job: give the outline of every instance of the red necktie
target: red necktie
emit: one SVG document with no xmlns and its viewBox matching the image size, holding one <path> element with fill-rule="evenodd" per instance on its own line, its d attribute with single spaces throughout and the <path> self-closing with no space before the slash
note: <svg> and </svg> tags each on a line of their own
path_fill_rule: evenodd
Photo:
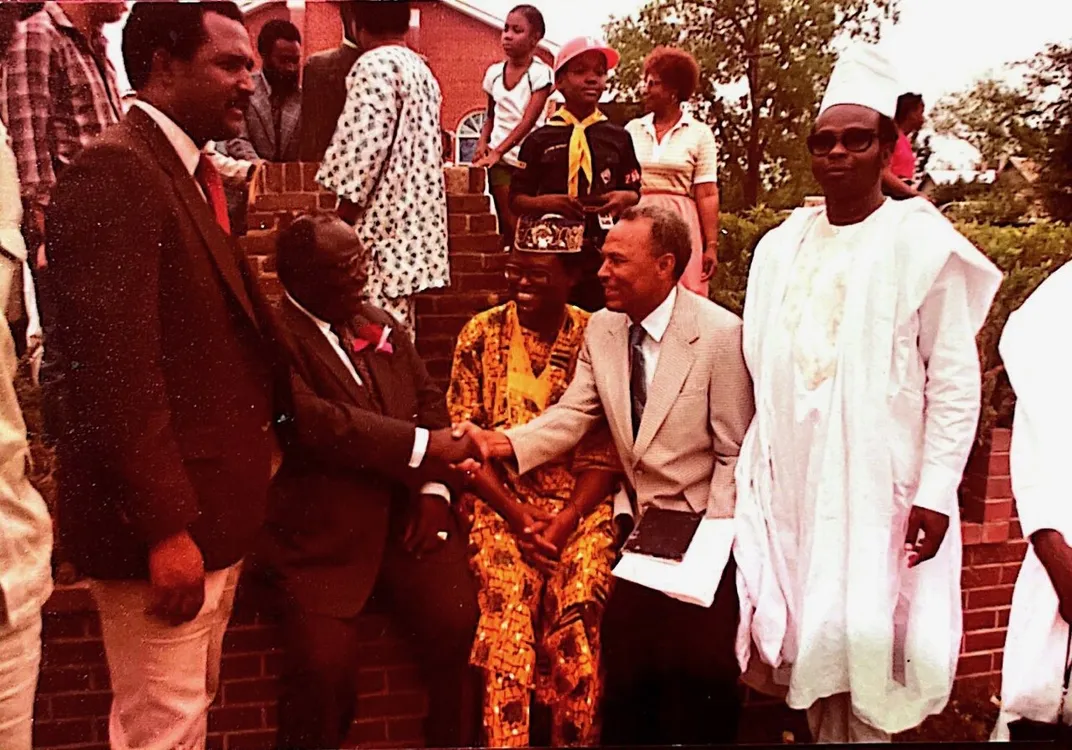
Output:
<svg viewBox="0 0 1072 750">
<path fill-rule="evenodd" d="M 195 178 L 202 188 L 209 206 L 213 211 L 217 222 L 226 234 L 230 234 L 231 230 L 223 184 L 221 176 L 206 153 L 202 152 L 194 174 Z"/>
</svg>

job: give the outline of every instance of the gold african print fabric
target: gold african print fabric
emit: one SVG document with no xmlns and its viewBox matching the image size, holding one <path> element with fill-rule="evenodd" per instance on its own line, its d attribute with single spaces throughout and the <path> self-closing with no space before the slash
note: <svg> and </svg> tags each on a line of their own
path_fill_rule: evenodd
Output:
<svg viewBox="0 0 1072 750">
<path fill-rule="evenodd" d="M 530 744 L 530 697 L 551 708 L 553 745 L 597 745 L 599 737 L 599 625 L 610 585 L 614 541 L 610 498 L 584 519 L 568 541 L 555 574 L 547 577 L 526 562 L 507 523 L 480 499 L 468 498 L 471 503 L 470 553 L 472 570 L 478 582 L 481 616 L 470 662 L 484 670 L 487 680 L 484 704 L 484 726 L 489 747 L 522 747 Z M 520 327 L 512 302 L 474 317 L 458 337 L 448 401 L 453 422 L 467 419 L 488 429 L 507 428 L 529 422 L 562 397 L 573 375 L 590 314 L 570 306 L 556 341 L 552 345 Z M 620 470 L 620 462 L 606 430 L 588 436 L 573 454 L 520 477 L 512 472 L 501 474 L 506 486 L 519 500 L 552 513 L 560 512 L 573 495 L 576 474 L 589 469 Z"/>
</svg>

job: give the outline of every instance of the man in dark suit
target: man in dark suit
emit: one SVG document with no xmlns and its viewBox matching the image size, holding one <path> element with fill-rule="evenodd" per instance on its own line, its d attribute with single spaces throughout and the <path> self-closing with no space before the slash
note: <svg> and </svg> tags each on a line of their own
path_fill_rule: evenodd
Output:
<svg viewBox="0 0 1072 750">
<path fill-rule="evenodd" d="M 280 461 L 273 426 L 289 386 L 274 343 L 271 317 L 245 262 L 230 237 L 220 177 L 202 149 L 208 141 L 237 135 L 252 91 L 252 52 L 239 9 L 231 2 L 137 3 L 126 23 L 123 40 L 125 66 L 138 97 L 127 117 L 86 148 L 60 176 L 46 218 L 57 339 L 63 351 L 63 422 L 58 439 L 61 533 L 77 567 L 89 577 L 99 611 L 114 696 L 109 725 L 111 746 L 129 748 L 204 747 L 208 710 L 216 691 L 223 634 L 229 619 L 240 565 L 262 526 L 271 474 Z"/>
<path fill-rule="evenodd" d="M 301 115 L 300 160 L 304 162 L 317 162 L 321 161 L 333 136 L 346 99 L 346 77 L 361 53 L 357 34 L 359 10 L 355 7 L 365 3 L 343 2 L 336 4 L 340 12 L 344 33 L 343 41 L 338 47 L 317 53 L 307 59 L 303 72 L 304 104 Z"/>
<path fill-rule="evenodd" d="M 302 105 L 302 92 L 299 82 L 301 51 L 301 36 L 297 27 L 289 21 L 274 19 L 267 22 L 258 35 L 257 48 L 262 61 L 262 70 L 254 76 L 254 92 L 247 112 L 245 128 L 241 136 L 227 143 L 227 154 L 234 158 L 250 161 L 291 162 L 298 161 L 299 141 L 298 136 Z"/>
<path fill-rule="evenodd" d="M 284 596 L 285 666 L 279 716 L 279 746 L 286 748 L 340 747 L 354 716 L 359 651 L 358 616 L 374 589 L 422 660 L 430 695 L 425 739 L 432 748 L 472 745 L 478 716 L 474 673 L 467 663 L 478 619 L 475 585 L 468 571 L 465 541 L 455 522 L 448 488 L 440 483 L 452 475 L 448 465 L 479 454 L 469 439 L 454 441 L 443 394 L 434 386 L 410 339 L 390 315 L 363 302 L 368 256 L 349 227 L 332 214 L 301 218 L 279 236 L 278 273 L 288 293 L 281 316 L 295 348 L 294 421 L 286 433 L 284 464 L 273 485 L 268 530 L 268 554 Z"/>
</svg>

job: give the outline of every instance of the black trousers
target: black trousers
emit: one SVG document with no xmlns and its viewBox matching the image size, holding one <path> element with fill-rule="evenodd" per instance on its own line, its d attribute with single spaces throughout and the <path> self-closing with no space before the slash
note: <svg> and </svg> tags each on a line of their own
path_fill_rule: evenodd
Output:
<svg viewBox="0 0 1072 750">
<path fill-rule="evenodd" d="M 36 264 L 30 263 L 42 331 L 42 339 L 44 350 L 39 376 L 41 392 L 42 420 L 42 430 L 47 443 L 54 444 L 64 432 L 66 421 L 66 409 L 63 394 L 63 373 L 66 363 L 59 348 L 55 333 L 57 325 L 56 314 L 57 301 L 50 285 L 49 268 L 36 268 Z"/>
<path fill-rule="evenodd" d="M 468 664 L 479 616 L 475 585 L 468 568 L 465 542 L 456 528 L 447 541 L 433 554 L 418 558 L 404 550 L 396 533 L 388 543 L 374 597 L 387 606 L 394 624 L 410 643 L 421 664 L 428 689 L 429 704 L 424 736 L 429 747 L 459 747 L 475 745 L 480 719 L 479 673 Z M 354 718 L 357 704 L 357 681 L 360 658 L 359 617 L 343 619 L 306 611 L 291 600 L 284 603 L 283 632 L 285 655 L 279 711 L 278 748 L 299 749 L 338 748 L 343 744 Z"/>
<path fill-rule="evenodd" d="M 741 704 L 735 648 L 739 611 L 735 580 L 736 569 L 731 559 L 711 607 L 706 609 L 679 601 L 653 590 L 618 580 L 606 607 L 602 627 L 602 644 L 605 673 L 602 744 L 607 745 L 690 745 L 733 744 L 736 739 Z"/>
</svg>

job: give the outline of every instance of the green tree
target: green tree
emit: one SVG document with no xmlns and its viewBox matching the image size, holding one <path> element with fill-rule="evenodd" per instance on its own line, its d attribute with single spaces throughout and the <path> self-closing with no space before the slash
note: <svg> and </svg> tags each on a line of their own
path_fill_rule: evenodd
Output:
<svg viewBox="0 0 1072 750">
<path fill-rule="evenodd" d="M 931 119 L 937 131 L 963 139 L 977 148 L 988 166 L 997 166 L 1004 157 L 1019 155 L 1033 159 L 1040 168 L 1037 190 L 1052 218 L 1072 222 L 1072 45 L 1053 44 L 1031 59 L 1012 66 L 1012 70 L 1022 76 L 1022 85 L 1014 86 L 992 78 L 979 81 L 969 90 L 947 97 L 936 106 Z"/>
<path fill-rule="evenodd" d="M 821 94 L 836 57 L 831 41 L 839 35 L 876 40 L 883 20 L 896 20 L 898 0 L 652 0 L 634 17 L 613 19 L 606 28 L 608 39 L 623 55 L 616 76 L 617 93 L 626 96 L 638 96 L 643 59 L 657 45 L 675 45 L 692 53 L 701 67 L 701 87 L 696 100 L 699 116 L 711 124 L 722 147 L 723 202 L 729 208 L 752 207 L 762 202 L 778 205 L 796 204 L 813 186 L 805 143 Z"/>
<path fill-rule="evenodd" d="M 1054 45 L 1049 47 L 1032 61 L 1029 83 L 1037 92 L 1041 102 L 1043 138 L 1036 157 L 1041 167 L 1040 182 L 1048 211 L 1053 218 L 1072 223 L 1072 45 Z"/>
<path fill-rule="evenodd" d="M 974 146 L 980 153 L 985 166 L 996 168 L 1003 158 L 1022 155 L 1033 156 L 1040 146 L 1041 133 L 1039 129 L 1041 110 L 1032 94 L 1031 87 L 1014 88 L 1008 84 L 993 78 L 977 81 L 971 89 L 947 97 L 938 102 L 930 116 L 931 124 L 938 133 L 958 138 Z"/>
</svg>

